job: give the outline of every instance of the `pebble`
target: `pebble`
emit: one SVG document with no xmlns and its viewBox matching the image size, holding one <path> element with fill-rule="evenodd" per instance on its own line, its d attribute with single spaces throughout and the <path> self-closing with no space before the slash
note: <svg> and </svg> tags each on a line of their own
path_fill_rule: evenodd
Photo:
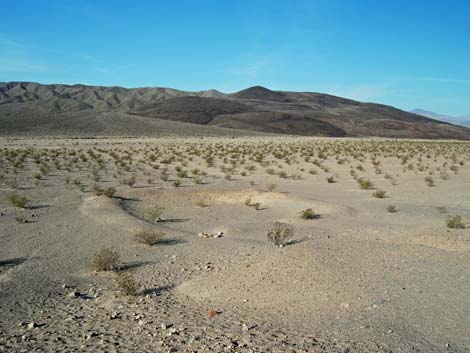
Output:
<svg viewBox="0 0 470 353">
<path fill-rule="evenodd" d="M 75 290 L 75 291 L 70 292 L 68 295 L 69 298 L 77 298 L 81 297 L 81 295 L 80 291 Z"/>
<path fill-rule="evenodd" d="M 39 327 L 39 325 L 35 322 L 34 321 L 30 322 L 27 326 L 28 331 L 29 330 Z"/>
</svg>

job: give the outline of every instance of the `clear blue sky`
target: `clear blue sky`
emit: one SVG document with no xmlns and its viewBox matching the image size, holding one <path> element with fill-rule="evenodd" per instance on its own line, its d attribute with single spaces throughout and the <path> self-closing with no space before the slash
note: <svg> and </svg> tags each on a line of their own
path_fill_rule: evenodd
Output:
<svg viewBox="0 0 470 353">
<path fill-rule="evenodd" d="M 0 81 L 35 81 L 43 83 L 82 83 L 96 85 L 118 85 L 128 87 L 159 86 L 190 90 L 202 90 L 213 88 L 229 93 L 254 85 L 262 85 L 272 89 L 325 92 L 360 100 L 390 104 L 403 109 L 421 108 L 452 115 L 470 114 L 470 1 L 398 0 L 343 0 L 277 1 L 273 0 L 227 1 L 220 0 L 168 1 L 17 0 L 2 2 L 0 37 Z"/>
</svg>

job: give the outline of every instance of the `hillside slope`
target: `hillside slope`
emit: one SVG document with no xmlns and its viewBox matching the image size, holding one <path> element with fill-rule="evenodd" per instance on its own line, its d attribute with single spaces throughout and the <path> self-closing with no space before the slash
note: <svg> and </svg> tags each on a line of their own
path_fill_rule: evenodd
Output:
<svg viewBox="0 0 470 353">
<path fill-rule="evenodd" d="M 417 115 L 384 105 L 359 102 L 339 97 L 318 93 L 273 91 L 263 87 L 256 86 L 231 94 L 225 94 L 215 90 L 190 92 L 166 88 L 132 88 L 74 85 L 45 85 L 28 82 L 0 83 L 0 134 L 27 134 L 31 132 L 47 135 L 158 135 L 162 129 L 168 133 L 189 134 L 196 130 L 202 134 L 225 134 L 226 128 L 256 133 L 264 132 L 268 133 L 316 136 L 370 136 L 416 138 L 470 139 L 470 130 L 463 127 Z"/>
</svg>

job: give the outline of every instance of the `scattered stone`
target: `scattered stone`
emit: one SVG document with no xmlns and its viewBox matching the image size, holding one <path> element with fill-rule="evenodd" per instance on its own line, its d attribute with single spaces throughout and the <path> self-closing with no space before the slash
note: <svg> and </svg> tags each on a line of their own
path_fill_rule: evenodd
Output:
<svg viewBox="0 0 470 353">
<path fill-rule="evenodd" d="M 166 330 L 173 326 L 173 324 L 168 324 L 162 323 L 161 326 L 162 329 L 165 330 Z"/>
<path fill-rule="evenodd" d="M 242 324 L 242 330 L 244 331 L 248 331 L 253 329 L 257 327 L 257 325 L 252 323 L 250 324 L 244 324 L 246 323 Z"/>
<path fill-rule="evenodd" d="M 179 333 L 179 331 L 175 328 L 169 328 L 167 331 L 167 336 L 178 335 Z"/>
<path fill-rule="evenodd" d="M 39 327 L 40 325 L 33 321 L 31 322 L 27 325 L 27 329 L 29 330 Z"/>
<path fill-rule="evenodd" d="M 223 236 L 223 232 L 218 232 L 215 234 L 213 234 L 205 232 L 201 232 L 197 235 L 201 238 L 219 238 Z"/>
<path fill-rule="evenodd" d="M 120 314 L 116 312 L 112 312 L 110 316 L 111 321 L 112 320 L 117 319 L 120 317 Z"/>
<path fill-rule="evenodd" d="M 83 295 L 79 292 L 81 291 L 75 290 L 71 292 L 68 295 L 69 298 L 79 298 Z"/>
</svg>

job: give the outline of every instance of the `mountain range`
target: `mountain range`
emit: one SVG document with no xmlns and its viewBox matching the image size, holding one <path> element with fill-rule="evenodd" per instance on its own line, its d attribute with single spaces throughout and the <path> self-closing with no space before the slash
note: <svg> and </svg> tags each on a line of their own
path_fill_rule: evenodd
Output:
<svg viewBox="0 0 470 353">
<path fill-rule="evenodd" d="M 107 136 L 113 135 L 126 136 L 155 136 L 177 134 L 203 134 L 218 135 L 270 133 L 312 136 L 359 137 L 373 136 L 399 138 L 470 139 L 470 129 L 385 105 L 361 102 L 322 93 L 275 91 L 259 86 L 251 87 L 235 93 L 227 94 L 214 90 L 192 92 L 156 87 L 133 88 L 54 84 L 42 84 L 30 82 L 0 83 L 0 135 Z"/>
<path fill-rule="evenodd" d="M 466 127 L 470 127 L 470 114 L 465 115 L 461 116 L 451 116 L 439 114 L 434 112 L 421 109 L 415 109 L 409 112 L 430 118 L 447 122 L 457 125 L 465 126 Z"/>
</svg>

